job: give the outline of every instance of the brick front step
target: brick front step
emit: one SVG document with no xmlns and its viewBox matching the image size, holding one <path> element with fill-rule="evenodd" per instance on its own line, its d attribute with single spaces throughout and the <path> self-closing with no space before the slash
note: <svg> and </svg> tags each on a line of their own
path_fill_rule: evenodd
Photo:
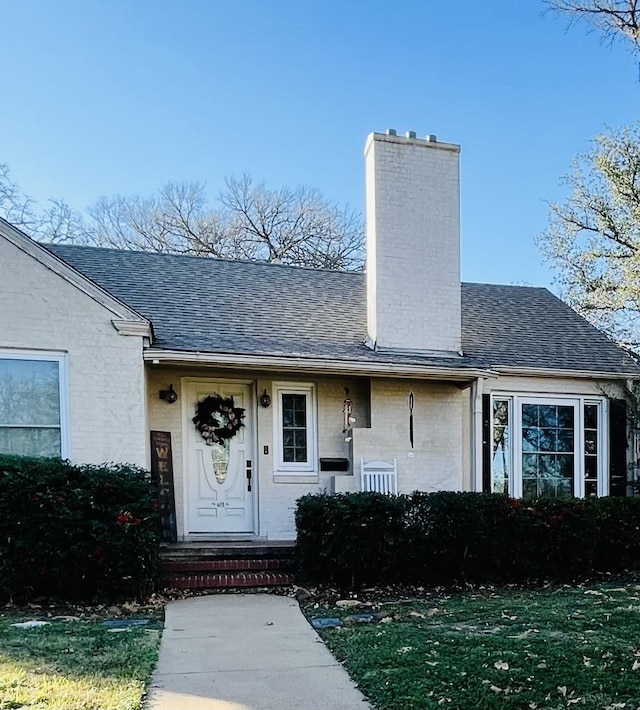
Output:
<svg viewBox="0 0 640 710">
<path fill-rule="evenodd" d="M 200 575 L 188 574 L 178 575 L 174 577 L 165 577 L 162 581 L 162 586 L 166 589 L 174 588 L 187 589 L 206 589 L 242 587 L 253 587 L 286 586 L 294 583 L 294 574 L 282 572 L 238 572 L 232 573 L 204 574 Z"/>
<path fill-rule="evenodd" d="M 287 559 L 225 559 L 203 560 L 184 560 L 166 559 L 161 561 L 161 569 L 163 573 L 174 573 L 178 572 L 189 573 L 215 571 L 250 571 L 281 570 L 286 571 L 291 570 L 294 564 L 293 560 Z"/>
</svg>

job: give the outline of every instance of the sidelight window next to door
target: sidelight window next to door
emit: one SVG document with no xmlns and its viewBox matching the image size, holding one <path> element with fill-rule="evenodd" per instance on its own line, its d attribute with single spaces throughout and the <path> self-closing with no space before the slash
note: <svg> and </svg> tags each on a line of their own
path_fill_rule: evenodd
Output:
<svg viewBox="0 0 640 710">
<path fill-rule="evenodd" d="M 492 491 L 526 499 L 545 497 L 581 497 L 608 494 L 606 444 L 606 399 L 585 397 L 547 398 L 513 395 L 493 395 L 491 431 L 492 453 Z"/>
</svg>

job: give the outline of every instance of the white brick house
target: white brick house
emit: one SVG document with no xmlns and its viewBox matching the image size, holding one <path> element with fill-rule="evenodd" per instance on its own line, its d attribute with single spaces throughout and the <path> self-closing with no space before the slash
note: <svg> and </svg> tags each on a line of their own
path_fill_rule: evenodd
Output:
<svg viewBox="0 0 640 710">
<path fill-rule="evenodd" d="M 545 289 L 460 283 L 458 146 L 435 140 L 372 133 L 366 144 L 367 214 L 367 274 L 320 271 L 284 266 L 61 245 L 44 246 L 0 220 L 0 452 L 63 456 L 79 462 L 123 461 L 151 466 L 151 431 L 171 435 L 177 537 L 182 540 L 249 539 L 284 540 L 294 537 L 293 513 L 297 499 L 307 492 L 359 490 L 361 461 L 396 463 L 398 490 L 497 490 L 517 496 L 625 494 L 627 463 L 625 395 L 630 380 L 640 379 L 640 369 L 631 358 Z M 211 395 L 231 396 L 244 413 L 244 427 L 228 442 L 226 471 L 215 470 L 213 452 L 192 423 L 196 403 Z"/>
</svg>

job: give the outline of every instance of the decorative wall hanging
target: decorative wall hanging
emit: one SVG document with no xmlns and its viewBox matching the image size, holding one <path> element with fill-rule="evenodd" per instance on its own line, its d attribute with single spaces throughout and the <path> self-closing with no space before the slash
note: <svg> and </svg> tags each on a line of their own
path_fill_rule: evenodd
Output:
<svg viewBox="0 0 640 710">
<path fill-rule="evenodd" d="M 192 420 L 203 439 L 210 446 L 234 437 L 240 428 L 244 425 L 242 421 L 245 410 L 234 406 L 233 397 L 224 398 L 218 394 L 208 396 L 196 404 L 196 414 Z"/>
<path fill-rule="evenodd" d="M 412 388 L 409 395 L 409 437 L 410 443 L 412 450 L 414 447 L 414 420 L 413 416 L 414 402 L 414 394 Z"/>
<path fill-rule="evenodd" d="M 345 398 L 343 402 L 343 428 L 342 432 L 345 436 L 345 441 L 348 443 L 352 441 L 352 432 L 353 424 L 357 421 L 353 414 L 353 404 L 351 399 L 349 396 L 349 388 L 345 388 Z"/>
</svg>

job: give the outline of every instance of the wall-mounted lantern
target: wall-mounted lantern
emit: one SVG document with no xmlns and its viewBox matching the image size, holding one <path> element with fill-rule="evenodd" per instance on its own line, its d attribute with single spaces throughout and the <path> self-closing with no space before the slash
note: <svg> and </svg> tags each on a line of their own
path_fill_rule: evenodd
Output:
<svg viewBox="0 0 640 710">
<path fill-rule="evenodd" d="M 264 393 L 263 394 L 260 398 L 260 403 L 263 408 L 269 408 L 271 405 L 271 398 L 266 389 L 264 389 Z"/>
<path fill-rule="evenodd" d="M 178 398 L 178 394 L 174 389 L 171 383 L 168 390 L 160 390 L 159 394 L 159 398 L 165 401 L 169 404 L 172 404 L 176 402 Z"/>
</svg>

